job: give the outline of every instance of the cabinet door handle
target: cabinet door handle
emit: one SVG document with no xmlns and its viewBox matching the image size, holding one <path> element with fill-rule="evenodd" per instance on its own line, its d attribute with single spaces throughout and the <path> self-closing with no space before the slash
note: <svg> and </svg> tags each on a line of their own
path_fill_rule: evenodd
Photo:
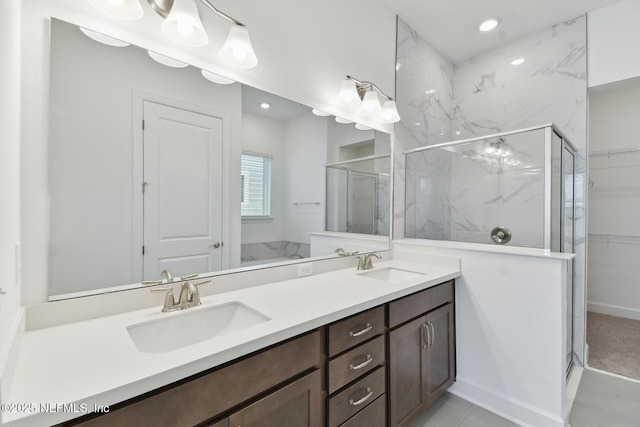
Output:
<svg viewBox="0 0 640 427">
<path fill-rule="evenodd" d="M 373 327 L 373 325 L 367 322 L 362 330 L 356 332 L 350 331 L 349 330 L 349 335 L 352 337 L 358 337 L 363 335 L 370 331 Z"/>
<path fill-rule="evenodd" d="M 352 406 L 356 406 L 360 405 L 368 400 L 372 396 L 374 392 L 373 391 L 370 387 L 367 387 L 365 391 L 366 391 L 366 395 L 360 399 L 356 401 L 352 399 L 349 400 L 349 404 Z"/>
<path fill-rule="evenodd" d="M 349 369 L 352 370 L 358 370 L 363 368 L 370 364 L 373 360 L 372 356 L 369 354 L 367 354 L 364 361 L 357 365 L 349 364 Z"/>
<path fill-rule="evenodd" d="M 435 339 L 435 330 L 434 326 L 432 322 L 428 322 L 431 328 L 431 346 L 433 346 Z"/>
<path fill-rule="evenodd" d="M 423 323 L 421 326 L 421 330 L 422 346 L 425 349 L 431 345 L 431 335 L 429 327 L 427 323 Z M 427 336 L 425 340 L 424 333 L 425 329 L 427 334 Z"/>
</svg>

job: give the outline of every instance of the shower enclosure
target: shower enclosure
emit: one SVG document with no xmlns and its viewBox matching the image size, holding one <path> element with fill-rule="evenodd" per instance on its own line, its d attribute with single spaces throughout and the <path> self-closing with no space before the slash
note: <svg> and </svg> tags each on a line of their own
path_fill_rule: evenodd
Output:
<svg viewBox="0 0 640 427">
<path fill-rule="evenodd" d="M 384 154 L 343 161 L 326 165 L 326 231 L 354 233 L 389 236 L 390 169 L 389 154 Z"/>
<path fill-rule="evenodd" d="M 414 238 L 513 246 L 543 249 L 547 252 L 574 252 L 575 210 L 575 148 L 553 124 L 536 127 L 422 147 L 405 152 L 405 237 Z M 572 342 L 573 300 L 573 286 L 567 286 L 568 349 L 566 370 L 570 370 L 573 358 Z M 569 271 L 568 283 L 573 284 L 573 273 Z"/>
</svg>

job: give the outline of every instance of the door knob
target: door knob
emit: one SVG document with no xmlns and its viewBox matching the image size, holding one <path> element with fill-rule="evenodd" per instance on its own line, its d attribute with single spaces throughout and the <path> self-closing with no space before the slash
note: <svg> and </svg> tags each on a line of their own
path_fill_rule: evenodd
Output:
<svg viewBox="0 0 640 427">
<path fill-rule="evenodd" d="M 214 243 L 210 245 L 209 244 L 209 248 L 213 249 L 217 249 L 221 247 L 224 244 L 221 242 L 216 242 Z"/>
</svg>

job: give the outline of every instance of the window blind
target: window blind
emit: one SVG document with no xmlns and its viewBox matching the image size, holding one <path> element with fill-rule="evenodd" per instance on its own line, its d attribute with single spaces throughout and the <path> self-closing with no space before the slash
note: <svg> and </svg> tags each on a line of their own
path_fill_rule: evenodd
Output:
<svg viewBox="0 0 640 427">
<path fill-rule="evenodd" d="M 242 184 L 241 193 L 241 216 L 246 217 L 271 217 L 271 186 L 272 164 L 272 157 L 264 155 L 243 153 L 241 156 L 241 180 Z"/>
</svg>

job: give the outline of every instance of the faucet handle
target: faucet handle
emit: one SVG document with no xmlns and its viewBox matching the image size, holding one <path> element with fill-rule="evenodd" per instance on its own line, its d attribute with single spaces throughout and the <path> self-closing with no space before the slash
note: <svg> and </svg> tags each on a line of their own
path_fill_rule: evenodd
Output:
<svg viewBox="0 0 640 427">
<path fill-rule="evenodd" d="M 147 281 L 142 281 L 141 284 L 146 285 L 155 285 L 162 284 L 162 281 L 160 280 L 151 280 Z M 164 288 L 159 288 L 162 289 Z"/>
<path fill-rule="evenodd" d="M 357 270 L 364 270 L 365 268 L 365 255 L 358 255 L 360 256 L 356 256 L 356 258 L 358 261 L 357 266 Z"/>
<path fill-rule="evenodd" d="M 154 288 L 150 291 L 155 293 L 162 292 L 166 292 L 165 300 L 164 305 L 162 311 L 165 312 L 173 310 L 175 306 L 175 301 L 172 287 L 162 287 L 158 288 Z"/>
<path fill-rule="evenodd" d="M 199 274 L 195 273 L 194 274 L 184 275 L 185 276 L 180 276 L 180 281 L 185 281 L 193 279 L 197 277 L 198 277 Z"/>
<path fill-rule="evenodd" d="M 210 279 L 208 280 L 204 280 L 196 282 L 193 282 L 194 285 L 197 286 L 203 285 L 209 283 L 211 283 L 212 280 Z"/>
</svg>

